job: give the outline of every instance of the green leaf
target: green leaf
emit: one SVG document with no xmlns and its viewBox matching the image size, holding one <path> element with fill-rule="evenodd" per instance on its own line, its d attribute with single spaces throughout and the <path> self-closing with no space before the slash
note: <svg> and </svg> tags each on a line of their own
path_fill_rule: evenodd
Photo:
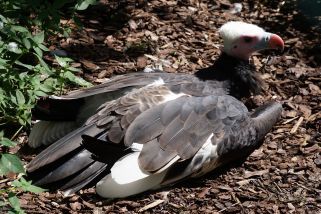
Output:
<svg viewBox="0 0 321 214">
<path fill-rule="evenodd" d="M 14 195 L 15 194 L 10 192 L 8 197 L 10 198 L 8 199 L 11 206 L 17 213 L 22 214 L 25 212 L 21 209 L 19 199 Z"/>
<path fill-rule="evenodd" d="M 17 101 L 16 97 L 14 95 L 10 94 L 10 101 L 15 104 L 17 105 L 18 104 Z"/>
<path fill-rule="evenodd" d="M 0 207 L 5 206 L 6 206 L 7 204 L 9 204 L 4 201 L 0 201 Z"/>
<path fill-rule="evenodd" d="M 10 154 L 3 154 L 1 155 L 0 164 L 8 170 L 6 171 L 17 173 L 25 173 L 25 171 L 21 161 L 16 155 Z"/>
<path fill-rule="evenodd" d="M 75 82 L 76 83 L 81 86 L 88 87 L 89 87 L 93 85 L 89 82 L 88 82 L 82 78 L 80 77 L 76 77 Z"/>
<path fill-rule="evenodd" d="M 16 64 L 26 68 L 30 70 L 31 70 L 35 67 L 34 66 L 26 64 L 23 63 L 17 60 L 16 59 L 15 64 Z"/>
<path fill-rule="evenodd" d="M 42 50 L 38 47 L 34 46 L 33 48 L 35 51 L 37 56 L 38 55 L 40 57 L 44 56 L 43 55 L 43 54 Z"/>
<path fill-rule="evenodd" d="M 2 22 L 7 23 L 7 21 L 8 23 L 7 18 L 0 14 L 0 18 Z"/>
<path fill-rule="evenodd" d="M 28 33 L 26 32 L 30 33 L 29 32 L 27 28 L 20 26 L 11 26 L 11 30 L 14 31 L 25 33 Z"/>
<path fill-rule="evenodd" d="M 63 73 L 63 76 L 72 82 L 74 82 L 76 77 L 72 72 L 68 71 L 67 71 Z"/>
<path fill-rule="evenodd" d="M 16 144 L 16 143 L 7 138 L 3 138 L 0 140 L 0 144 L 4 146 L 11 147 L 15 146 Z"/>
<path fill-rule="evenodd" d="M 40 85 L 39 89 L 40 88 L 43 92 L 52 92 L 54 89 L 52 86 L 45 82 L 44 84 Z"/>
<path fill-rule="evenodd" d="M 0 58 L 0 64 L 5 64 L 9 61 L 7 60 Z"/>
<path fill-rule="evenodd" d="M 12 182 L 12 185 L 16 187 L 21 188 L 25 191 L 36 193 L 40 193 L 46 191 L 46 190 L 39 187 L 35 186 L 30 183 L 32 183 L 31 181 L 27 181 L 22 177 L 21 176 L 20 180 L 16 180 Z"/>
<path fill-rule="evenodd" d="M 28 38 L 23 38 L 22 41 L 24 45 L 27 49 L 30 49 L 31 48 L 31 44 Z"/>
<path fill-rule="evenodd" d="M 56 54 L 55 57 L 55 58 L 60 66 L 64 68 L 67 67 L 68 63 L 67 65 L 67 61 L 66 58 L 57 56 Z"/>
<path fill-rule="evenodd" d="M 26 125 L 26 121 L 27 122 L 24 118 L 22 118 L 20 114 L 18 117 L 18 120 L 19 124 L 24 125 L 22 126 Z"/>
<path fill-rule="evenodd" d="M 64 74 L 64 77 L 71 81 L 72 82 L 82 86 L 86 86 L 87 87 L 92 86 L 92 84 L 79 77 L 75 76 L 72 72 L 68 71 L 67 70 Z"/>
<path fill-rule="evenodd" d="M 45 51 L 49 51 L 49 49 L 45 46 L 42 44 L 38 44 L 38 46 L 41 50 Z"/>
<path fill-rule="evenodd" d="M 96 3 L 96 0 L 81 0 L 80 2 L 79 0 L 75 7 L 76 10 L 84 10 L 88 8 L 88 6 L 93 4 Z"/>
<path fill-rule="evenodd" d="M 25 104 L 25 98 L 23 94 L 20 90 L 16 90 L 16 98 L 19 105 Z"/>
<path fill-rule="evenodd" d="M 9 193 L 9 199 L 8 199 L 11 206 L 11 207 L 15 209 L 15 210 L 20 208 L 20 204 L 19 200 L 13 193 Z"/>
<path fill-rule="evenodd" d="M 51 71 L 47 64 L 42 58 L 42 56 L 37 55 L 39 54 L 34 54 L 38 59 L 42 67 L 42 69 L 44 69 L 46 70 L 41 72 L 51 72 Z"/>
<path fill-rule="evenodd" d="M 39 33 L 33 37 L 33 41 L 38 45 L 44 42 L 44 31 L 43 31 Z"/>
<path fill-rule="evenodd" d="M 19 74 L 19 78 L 22 80 L 26 81 L 27 80 L 24 78 L 28 78 L 28 80 L 29 80 L 28 76 L 29 78 L 28 73 L 29 72 L 23 72 Z"/>
<path fill-rule="evenodd" d="M 75 72 L 80 72 L 81 70 L 77 68 L 73 67 L 69 66 L 71 67 L 68 67 L 68 70 Z"/>
<path fill-rule="evenodd" d="M 34 94 L 39 97 L 47 96 L 47 94 L 45 92 L 41 91 L 34 91 Z"/>
<path fill-rule="evenodd" d="M 7 168 L 5 166 L 4 167 L 0 161 L 0 176 L 4 176 L 5 175 L 9 172 Z"/>
</svg>

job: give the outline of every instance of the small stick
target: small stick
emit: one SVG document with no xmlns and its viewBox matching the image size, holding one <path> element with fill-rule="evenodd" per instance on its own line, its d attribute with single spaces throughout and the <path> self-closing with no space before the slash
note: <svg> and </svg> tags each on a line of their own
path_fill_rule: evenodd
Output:
<svg viewBox="0 0 321 214">
<path fill-rule="evenodd" d="M 301 116 L 295 125 L 294 125 L 290 132 L 292 134 L 294 134 L 297 130 L 303 121 L 304 118 L 302 117 Z"/>
<path fill-rule="evenodd" d="M 297 116 L 295 117 L 294 117 L 290 119 L 289 119 L 282 123 L 283 124 L 287 124 L 298 118 L 298 116 Z"/>
<path fill-rule="evenodd" d="M 157 200 L 147 205 L 140 209 L 139 210 L 138 212 L 143 212 L 147 210 L 157 206 L 165 201 L 166 200 L 162 200 L 161 199 Z"/>
<path fill-rule="evenodd" d="M 11 138 L 10 140 L 14 140 L 17 135 L 19 134 L 23 127 L 22 125 L 15 133 Z"/>
</svg>

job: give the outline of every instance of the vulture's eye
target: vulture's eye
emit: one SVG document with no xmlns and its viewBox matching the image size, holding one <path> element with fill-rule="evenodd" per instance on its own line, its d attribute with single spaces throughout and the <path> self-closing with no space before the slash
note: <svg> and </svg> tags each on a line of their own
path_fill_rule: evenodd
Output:
<svg viewBox="0 0 321 214">
<path fill-rule="evenodd" d="M 247 43 L 251 43 L 253 39 L 252 37 L 244 37 L 244 42 Z"/>
</svg>

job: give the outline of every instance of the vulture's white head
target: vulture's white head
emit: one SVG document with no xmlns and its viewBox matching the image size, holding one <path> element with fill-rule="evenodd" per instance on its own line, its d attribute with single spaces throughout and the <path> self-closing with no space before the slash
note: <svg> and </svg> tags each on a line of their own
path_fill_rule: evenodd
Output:
<svg viewBox="0 0 321 214">
<path fill-rule="evenodd" d="M 224 44 L 223 52 L 231 56 L 239 58 L 247 61 L 253 52 L 265 49 L 279 49 L 283 51 L 284 47 L 284 43 L 280 36 L 265 31 L 261 28 L 255 25 L 236 21 L 232 21 L 225 24 L 219 29 L 219 33 L 223 40 Z"/>
</svg>

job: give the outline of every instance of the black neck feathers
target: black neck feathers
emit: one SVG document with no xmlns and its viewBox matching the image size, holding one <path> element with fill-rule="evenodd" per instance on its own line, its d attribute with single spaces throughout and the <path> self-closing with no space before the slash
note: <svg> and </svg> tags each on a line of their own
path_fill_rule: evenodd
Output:
<svg viewBox="0 0 321 214">
<path fill-rule="evenodd" d="M 200 70 L 195 73 L 196 77 L 204 81 L 209 80 L 213 80 L 222 81 L 226 82 L 227 89 L 231 95 L 237 97 L 237 98 L 246 97 L 250 96 L 251 93 L 256 94 L 260 93 L 262 89 L 261 86 L 261 81 L 256 72 L 255 66 L 247 61 L 243 60 L 230 56 L 223 52 L 214 63 L 212 66 Z"/>
</svg>

